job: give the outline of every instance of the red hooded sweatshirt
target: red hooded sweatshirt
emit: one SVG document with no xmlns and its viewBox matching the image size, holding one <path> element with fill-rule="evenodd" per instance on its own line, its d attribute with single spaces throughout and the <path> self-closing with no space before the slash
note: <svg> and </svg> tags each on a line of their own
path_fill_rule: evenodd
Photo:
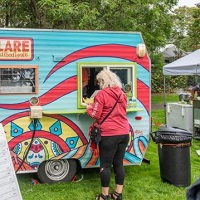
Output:
<svg viewBox="0 0 200 200">
<path fill-rule="evenodd" d="M 98 123 L 102 123 L 101 122 L 109 112 L 111 110 L 118 98 L 120 95 L 120 97 L 116 106 L 114 109 L 104 122 L 100 125 L 101 135 L 104 136 L 112 136 L 129 134 L 130 128 L 127 117 L 126 116 L 126 111 L 127 101 L 126 96 L 122 90 L 118 87 L 114 87 L 112 88 L 105 88 L 99 91 L 95 97 L 94 98 L 94 102 L 91 106 L 87 106 L 87 111 L 88 115 L 97 120 Z"/>
</svg>

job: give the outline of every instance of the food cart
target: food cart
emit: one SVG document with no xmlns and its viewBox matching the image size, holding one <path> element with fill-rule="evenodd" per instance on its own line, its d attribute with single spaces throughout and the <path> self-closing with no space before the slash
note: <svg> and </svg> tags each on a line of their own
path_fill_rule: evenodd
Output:
<svg viewBox="0 0 200 200">
<path fill-rule="evenodd" d="M 151 75 L 150 68 L 150 60 L 141 34 L 137 32 L 80 31 L 58 30 L 14 29 L 8 29 L 0 28 L 0 96 L 0 120 L 6 133 L 6 136 L 12 160 L 16 173 L 27 173 L 36 172 L 41 182 L 53 183 L 57 181 L 71 181 L 75 175 L 78 167 L 85 168 L 99 167 L 99 156 L 90 152 L 90 139 L 88 135 L 88 127 L 92 124 L 93 120 L 87 115 L 83 98 L 90 98 L 98 90 L 95 78 L 96 74 L 104 68 L 110 69 L 119 76 L 123 84 L 123 90 L 126 94 L 128 99 L 127 111 L 130 127 L 130 139 L 126 151 L 124 159 L 124 165 L 141 165 L 148 146 L 151 123 L 150 118 L 150 79 Z M 88 84 L 86 88 L 84 87 L 85 75 L 84 71 L 87 71 L 88 77 Z"/>
</svg>

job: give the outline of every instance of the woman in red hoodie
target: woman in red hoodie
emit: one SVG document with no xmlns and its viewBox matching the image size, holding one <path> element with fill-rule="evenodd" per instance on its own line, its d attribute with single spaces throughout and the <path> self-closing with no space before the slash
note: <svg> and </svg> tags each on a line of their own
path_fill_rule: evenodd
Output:
<svg viewBox="0 0 200 200">
<path fill-rule="evenodd" d="M 122 85 L 119 77 L 114 73 L 109 70 L 104 69 L 97 74 L 96 78 L 99 84 L 100 90 L 94 98 L 94 103 L 87 105 L 87 111 L 88 115 L 95 119 L 96 119 L 97 123 L 100 123 L 110 111 L 117 100 L 118 101 L 114 109 L 106 119 L 100 126 L 101 134 L 101 140 L 99 144 L 100 168 L 100 177 L 101 181 L 102 193 L 97 196 L 95 200 L 107 200 L 109 196 L 109 189 L 110 179 L 111 173 L 110 169 L 112 165 L 114 170 L 115 176 L 115 191 L 110 195 L 111 199 L 122 200 L 122 194 L 123 186 L 124 182 L 125 172 L 123 164 L 123 160 L 125 152 L 129 139 L 129 135 L 130 127 L 126 115 L 126 111 L 127 101 L 126 96 L 122 90 Z"/>
</svg>

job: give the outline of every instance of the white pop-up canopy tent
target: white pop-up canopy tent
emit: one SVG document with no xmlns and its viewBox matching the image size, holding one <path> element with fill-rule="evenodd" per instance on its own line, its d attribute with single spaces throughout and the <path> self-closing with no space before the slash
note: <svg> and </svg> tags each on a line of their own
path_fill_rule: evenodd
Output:
<svg viewBox="0 0 200 200">
<path fill-rule="evenodd" d="M 199 74 L 200 76 L 200 49 L 197 50 L 175 61 L 164 66 L 163 66 L 164 84 L 164 102 L 165 112 L 166 112 L 166 94 L 165 77 L 167 75 L 175 76 L 180 75 L 195 75 Z M 165 117 L 166 117 L 166 113 L 165 113 Z M 166 123 L 166 118 L 165 120 Z"/>
<path fill-rule="evenodd" d="M 194 52 L 187 55 L 173 62 L 168 64 L 163 67 L 163 74 L 166 75 L 172 75 L 170 76 L 176 75 L 174 76 L 181 75 L 191 75 L 200 74 L 200 49 L 199 49 L 195 51 Z"/>
</svg>

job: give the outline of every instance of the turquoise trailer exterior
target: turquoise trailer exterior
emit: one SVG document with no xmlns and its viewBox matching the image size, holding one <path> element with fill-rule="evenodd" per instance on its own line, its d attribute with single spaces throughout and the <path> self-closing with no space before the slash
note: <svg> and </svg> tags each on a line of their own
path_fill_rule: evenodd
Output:
<svg viewBox="0 0 200 200">
<path fill-rule="evenodd" d="M 89 99 L 96 89 L 95 76 L 102 68 L 108 68 L 118 74 L 122 81 L 123 85 L 123 89 L 128 98 L 127 113 L 131 129 L 130 134 L 130 139 L 124 159 L 124 165 L 140 165 L 143 159 L 148 146 L 149 136 L 151 123 L 150 118 L 150 62 L 141 34 L 136 32 L 79 31 L 57 30 L 16 29 L 0 29 L 0 122 L 3 126 L 5 131 L 14 167 L 17 173 L 37 172 L 42 182 L 68 181 L 71 180 L 76 172 L 76 168 L 79 163 L 82 168 L 99 167 L 99 156 L 90 152 L 90 142 L 88 134 L 88 127 L 94 122 L 86 113 L 85 105 L 82 101 L 83 97 Z M 86 90 L 82 88 L 84 76 L 83 70 L 87 71 L 88 84 Z"/>
</svg>

